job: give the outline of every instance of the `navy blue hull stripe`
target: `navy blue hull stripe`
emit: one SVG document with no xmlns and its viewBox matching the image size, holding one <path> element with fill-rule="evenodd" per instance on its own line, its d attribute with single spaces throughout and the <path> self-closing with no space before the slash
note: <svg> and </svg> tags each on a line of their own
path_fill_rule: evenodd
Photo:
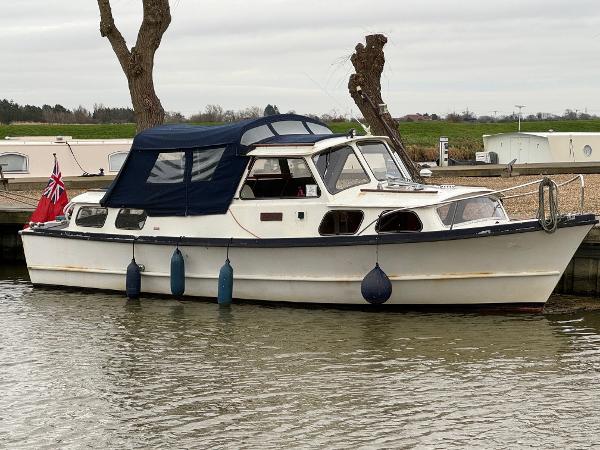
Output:
<svg viewBox="0 0 600 450">
<path fill-rule="evenodd" d="M 243 248 L 287 248 L 302 247 L 376 245 L 420 243 L 479 238 L 541 231 L 542 227 L 537 219 L 524 222 L 501 224 L 483 227 L 426 232 L 412 232 L 374 235 L 352 236 L 333 236 L 298 238 L 267 238 L 263 239 L 233 238 L 207 238 L 152 236 L 140 236 L 86 232 L 80 232 L 52 229 L 38 229 L 21 231 L 21 233 L 57 238 L 96 241 L 115 242 L 130 242 L 135 238 L 136 242 L 141 244 L 174 245 L 214 247 L 224 247 L 228 246 Z M 559 228 L 594 225 L 598 222 L 593 214 L 572 216 L 560 222 Z"/>
</svg>

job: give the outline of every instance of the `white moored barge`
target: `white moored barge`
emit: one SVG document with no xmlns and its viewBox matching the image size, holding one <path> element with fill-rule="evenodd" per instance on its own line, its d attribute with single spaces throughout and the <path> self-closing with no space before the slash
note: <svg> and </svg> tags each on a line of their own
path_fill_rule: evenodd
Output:
<svg viewBox="0 0 600 450">
<path fill-rule="evenodd" d="M 178 247 L 185 263 L 185 296 L 217 297 L 219 270 L 228 256 L 234 271 L 233 298 L 240 299 L 289 302 L 360 305 L 370 301 L 395 305 L 460 305 L 543 306 L 584 237 L 596 222 L 595 216 L 582 214 L 554 218 L 551 224 L 536 219 L 510 221 L 498 194 L 485 188 L 425 185 L 414 182 L 385 137 L 336 135 L 316 119 L 294 115 L 279 115 L 217 127 L 163 126 L 147 130 L 137 135 L 120 173 L 107 191 L 90 191 L 71 200 L 65 219 L 34 226 L 21 232 L 30 278 L 34 285 L 71 286 L 124 291 L 127 267 L 135 250 L 135 260 L 141 267 L 141 293 L 172 294 L 171 256 Z M 365 277 L 377 263 L 390 286 L 375 300 L 365 293 Z"/>
<path fill-rule="evenodd" d="M 26 137 L 7 137 L 0 141 L 0 163 L 1 173 L 4 178 L 12 178 L 16 179 L 46 177 L 53 166 L 55 156 L 60 162 L 62 175 L 68 177 L 87 175 L 117 175 L 132 145 L 132 139 L 74 139 L 70 136 L 28 136 Z"/>
</svg>

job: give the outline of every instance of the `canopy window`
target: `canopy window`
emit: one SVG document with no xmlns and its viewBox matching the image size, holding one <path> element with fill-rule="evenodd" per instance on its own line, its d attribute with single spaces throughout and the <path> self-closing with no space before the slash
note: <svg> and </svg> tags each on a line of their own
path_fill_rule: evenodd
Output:
<svg viewBox="0 0 600 450">
<path fill-rule="evenodd" d="M 171 152 L 169 153 L 159 153 L 146 182 L 152 184 L 175 183 L 181 183 L 184 181 L 185 159 L 185 152 Z"/>
</svg>

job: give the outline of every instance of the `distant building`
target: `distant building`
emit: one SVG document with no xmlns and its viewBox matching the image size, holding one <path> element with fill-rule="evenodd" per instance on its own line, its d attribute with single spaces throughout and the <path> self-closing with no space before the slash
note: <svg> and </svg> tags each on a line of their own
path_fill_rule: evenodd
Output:
<svg viewBox="0 0 600 450">
<path fill-rule="evenodd" d="M 515 159 L 517 164 L 559 162 L 600 162 L 600 133 L 592 132 L 525 132 L 519 133 L 515 132 L 483 136 L 484 147 L 486 152 L 495 152 L 498 156 L 498 163 L 506 164 Z"/>
<path fill-rule="evenodd" d="M 396 120 L 407 122 L 428 121 L 432 120 L 432 117 L 428 114 L 423 114 L 417 113 L 415 114 L 409 114 L 399 118 L 399 119 Z"/>
</svg>

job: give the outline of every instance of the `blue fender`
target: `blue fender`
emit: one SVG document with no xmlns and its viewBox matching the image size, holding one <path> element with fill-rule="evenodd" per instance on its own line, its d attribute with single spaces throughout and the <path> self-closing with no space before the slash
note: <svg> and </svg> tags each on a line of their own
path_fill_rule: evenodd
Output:
<svg viewBox="0 0 600 450">
<path fill-rule="evenodd" d="M 233 269 L 228 258 L 225 263 L 221 268 L 219 273 L 218 288 L 218 303 L 221 305 L 228 305 L 232 303 L 233 284 L 234 274 Z"/>
<path fill-rule="evenodd" d="M 180 296 L 184 294 L 185 290 L 185 263 L 184 258 L 180 250 L 176 248 L 171 258 L 171 270 L 170 274 L 171 290 L 172 294 L 176 296 Z"/>
<path fill-rule="evenodd" d="M 139 267 L 134 258 L 133 258 L 127 268 L 126 275 L 126 293 L 127 297 L 131 299 L 135 299 L 139 298 L 141 291 L 141 272 Z"/>
<path fill-rule="evenodd" d="M 376 263 L 375 268 L 370 271 L 364 278 L 361 284 L 361 292 L 364 299 L 369 303 L 378 305 L 386 302 L 391 297 L 392 291 L 392 284 L 385 272 L 380 268 L 378 263 Z"/>
</svg>

